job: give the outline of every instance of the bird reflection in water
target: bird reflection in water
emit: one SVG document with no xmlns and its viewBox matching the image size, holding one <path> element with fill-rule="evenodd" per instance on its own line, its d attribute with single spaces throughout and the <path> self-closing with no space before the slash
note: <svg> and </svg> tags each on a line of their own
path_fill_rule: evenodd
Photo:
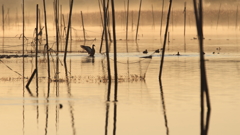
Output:
<svg viewBox="0 0 240 135">
<path fill-rule="evenodd" d="M 89 57 L 85 57 L 81 59 L 81 63 L 94 63 L 95 61 L 94 57 L 93 57 L 87 56 Z"/>
</svg>

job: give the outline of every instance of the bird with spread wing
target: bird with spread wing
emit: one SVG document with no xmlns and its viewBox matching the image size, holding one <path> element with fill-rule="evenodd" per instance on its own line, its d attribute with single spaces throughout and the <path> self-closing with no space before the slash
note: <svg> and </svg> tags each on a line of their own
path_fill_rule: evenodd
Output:
<svg viewBox="0 0 240 135">
<path fill-rule="evenodd" d="M 92 48 L 88 46 L 82 45 L 81 44 L 81 48 L 82 48 L 87 51 L 87 54 L 88 52 L 89 56 L 94 57 L 95 51 L 94 47 L 95 45 L 93 43 Z"/>
</svg>

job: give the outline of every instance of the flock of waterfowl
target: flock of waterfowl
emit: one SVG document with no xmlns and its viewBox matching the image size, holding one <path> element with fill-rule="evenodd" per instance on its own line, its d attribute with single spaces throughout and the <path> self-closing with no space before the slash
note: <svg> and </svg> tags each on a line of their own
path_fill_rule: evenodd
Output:
<svg viewBox="0 0 240 135">
<path fill-rule="evenodd" d="M 84 49 L 89 55 L 89 56 L 94 57 L 95 53 L 95 47 L 94 49 L 95 45 L 93 43 L 92 48 L 88 46 L 82 45 L 79 46 Z M 153 52 L 155 53 L 160 53 L 160 50 L 162 50 L 162 48 L 160 49 L 158 49 Z M 148 53 L 148 50 L 146 49 L 141 53 L 146 54 Z M 215 49 L 219 52 L 218 53 L 219 55 L 221 48 L 219 47 Z M 178 52 L 175 54 L 174 55 L 180 56 L 180 53 Z M 205 54 L 205 52 L 202 53 Z M 215 52 L 212 53 L 215 54 Z"/>
</svg>

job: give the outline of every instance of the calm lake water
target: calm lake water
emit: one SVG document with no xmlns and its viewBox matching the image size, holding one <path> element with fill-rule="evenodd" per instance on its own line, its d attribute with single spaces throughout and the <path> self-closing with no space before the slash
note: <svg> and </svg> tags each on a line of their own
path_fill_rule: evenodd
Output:
<svg viewBox="0 0 240 135">
<path fill-rule="evenodd" d="M 114 102 L 114 80 L 110 87 L 105 79 L 107 75 L 106 60 L 103 54 L 98 53 L 100 42 L 101 28 L 89 28 L 88 35 L 89 39 L 97 39 L 87 41 L 86 45 L 95 44 L 97 52 L 94 58 L 90 58 L 86 53 L 78 53 L 83 50 L 78 46 L 84 43 L 80 41 L 81 34 L 78 32 L 78 37 L 74 36 L 69 48 L 74 52 L 68 54 L 67 61 L 67 69 L 64 65 L 63 60 L 63 53 L 59 53 L 59 66 L 57 66 L 57 58 L 55 52 L 52 51 L 50 58 L 51 62 L 51 77 L 52 81 L 48 84 L 47 77 L 47 63 L 46 58 L 43 54 L 39 54 L 38 70 L 39 81 L 38 88 L 36 88 L 36 78 L 33 79 L 28 90 L 25 87 L 31 75 L 35 68 L 35 57 L 24 57 L 24 71 L 23 68 L 23 58 L 0 59 L 0 109 L 1 107 L 0 124 L 1 134 L 19 134 L 26 135 L 39 134 L 78 135 L 82 134 L 89 135 L 109 134 L 128 135 L 157 135 L 161 134 L 172 135 L 193 135 L 200 134 L 201 128 L 200 87 L 200 78 L 198 44 L 198 40 L 193 39 L 196 35 L 195 27 L 187 28 L 187 34 L 184 41 L 183 32 L 183 28 L 174 27 L 169 29 L 170 33 L 170 41 L 167 45 L 161 87 L 158 79 L 160 60 L 161 54 L 157 53 L 153 54 L 154 50 L 161 48 L 163 40 L 159 38 L 159 28 L 143 27 L 140 30 L 139 39 L 137 43 L 132 40 L 135 36 L 134 32 L 130 32 L 129 37 L 130 41 L 126 43 L 125 39 L 124 28 L 119 27 L 118 30 L 118 63 L 119 81 L 117 89 L 118 91 L 118 102 Z M 208 135 L 240 135 L 240 129 L 239 127 L 240 123 L 240 67 L 239 40 L 240 31 L 233 28 L 221 27 L 217 29 L 209 27 L 205 29 L 205 53 L 207 76 L 212 108 L 210 114 L 205 110 L 205 117 L 209 117 L 208 125 Z M 21 38 L 12 36 L 8 30 L 5 34 L 3 45 L 2 54 L 17 54 L 21 55 Z M 26 51 L 27 54 L 31 55 L 31 50 L 35 48 L 30 44 L 32 39 L 30 32 Z M 51 46 L 54 51 L 55 49 L 54 37 L 51 37 Z M 111 89 L 111 97 L 109 102 L 107 101 L 108 89 Z M 152 59 L 145 59 L 140 57 L 149 55 L 152 54 Z M 110 53 L 112 71 L 113 69 L 113 54 Z M 147 48 L 150 53 L 146 54 L 140 53 Z M 173 55 L 180 51 L 180 56 Z M 15 35 L 22 33 L 18 30 Z M 60 81 L 53 81 L 58 77 Z M 66 45 L 63 41 L 62 46 Z M 22 79 L 23 74 L 26 78 Z M 145 76 L 145 80 L 141 78 Z"/>
</svg>

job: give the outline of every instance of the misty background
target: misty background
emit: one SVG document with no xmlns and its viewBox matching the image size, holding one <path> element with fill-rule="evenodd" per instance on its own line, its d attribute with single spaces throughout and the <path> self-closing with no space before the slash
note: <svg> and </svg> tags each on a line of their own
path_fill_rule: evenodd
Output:
<svg viewBox="0 0 240 135">
<path fill-rule="evenodd" d="M 220 25 L 237 26 L 238 20 L 238 9 L 239 0 L 204 0 L 204 25 L 213 26 L 217 24 Z M 74 0 L 73 12 L 72 21 L 73 25 L 81 25 L 81 18 L 80 13 L 82 10 L 84 18 L 84 22 L 86 26 L 101 26 L 101 16 L 99 6 L 99 0 Z M 150 25 L 159 26 L 161 20 L 162 0 L 142 0 L 142 10 L 141 14 L 140 25 Z M 0 0 L 1 6 L 1 16 L 3 16 L 3 10 L 4 12 L 5 23 L 8 25 L 21 25 L 22 15 L 22 0 Z M 171 19 L 170 24 L 177 26 L 183 26 L 184 2 L 188 3 L 187 4 L 187 26 L 195 25 L 195 21 L 194 17 L 192 0 L 173 0 Z M 26 24 L 29 25 L 35 22 L 35 18 L 36 4 L 39 4 L 39 6 L 42 18 L 43 18 L 43 0 L 24 0 L 25 4 L 25 14 Z M 115 0 L 116 19 L 117 25 L 126 25 L 126 18 L 127 0 Z M 129 25 L 137 25 L 138 12 L 139 8 L 140 0 L 129 0 Z M 70 0 L 59 0 L 62 12 L 65 19 L 65 23 L 67 23 L 70 3 Z M 48 23 L 54 22 L 53 0 L 46 0 L 47 8 L 48 19 Z M 169 0 L 164 0 L 164 10 L 163 23 L 165 23 Z M 1 23 L 2 26 L 2 20 Z"/>
<path fill-rule="evenodd" d="M 206 8 L 215 8 L 220 4 L 226 8 L 230 9 L 235 6 L 237 6 L 240 2 L 239 0 L 203 0 L 204 6 Z M 99 7 L 98 6 L 98 0 L 74 0 L 74 10 L 82 10 L 97 11 Z M 143 0 L 142 10 L 146 10 L 151 9 L 151 4 L 152 6 L 153 4 L 156 9 L 161 10 L 162 2 L 162 0 Z M 14 9 L 16 8 L 20 8 L 22 4 L 23 0 L 0 0 L 1 5 L 5 5 L 6 7 Z M 25 4 L 26 10 L 33 10 L 37 3 L 38 4 L 42 7 L 43 0 L 24 0 Z M 192 0 L 173 0 L 173 8 L 182 8 L 184 2 L 187 2 L 190 8 L 192 9 Z M 127 0 L 115 0 L 116 11 L 117 10 L 123 10 L 124 6 L 127 2 Z M 131 10 L 136 10 L 138 9 L 140 0 L 129 0 Z M 69 7 L 69 0 L 59 0 L 61 5 L 65 8 L 65 9 Z M 46 3 L 48 7 L 52 7 L 53 1 L 54 0 L 46 0 Z M 168 4 L 169 0 L 164 0 L 165 2 L 165 8 Z"/>
</svg>

